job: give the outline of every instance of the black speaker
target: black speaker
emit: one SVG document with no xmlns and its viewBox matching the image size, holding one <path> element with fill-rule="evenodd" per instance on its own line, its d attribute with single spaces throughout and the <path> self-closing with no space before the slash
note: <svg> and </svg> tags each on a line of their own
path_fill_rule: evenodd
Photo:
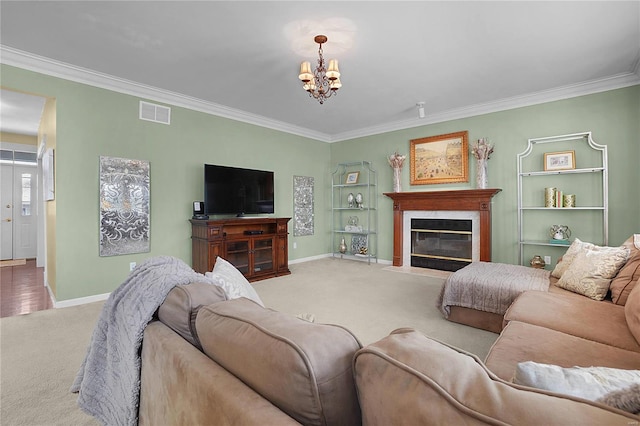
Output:
<svg viewBox="0 0 640 426">
<path fill-rule="evenodd" d="M 193 204 L 193 219 L 204 220 L 209 219 L 208 215 L 205 214 L 204 207 L 204 202 L 200 201 L 194 201 Z"/>
</svg>

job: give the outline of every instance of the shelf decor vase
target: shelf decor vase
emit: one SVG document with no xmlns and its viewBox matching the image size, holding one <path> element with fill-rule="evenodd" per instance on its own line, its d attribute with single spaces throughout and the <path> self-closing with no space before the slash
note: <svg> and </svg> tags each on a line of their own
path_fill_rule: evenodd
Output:
<svg viewBox="0 0 640 426">
<path fill-rule="evenodd" d="M 341 240 L 338 250 L 339 250 L 339 252 L 343 254 L 346 253 L 347 249 L 347 245 L 346 245 L 344 237 Z"/>
<path fill-rule="evenodd" d="M 403 164 L 405 159 L 406 159 L 406 155 L 402 155 L 396 152 L 388 157 L 388 164 L 392 167 L 393 173 L 393 192 L 402 192 L 401 183 L 401 176 Z"/>
<path fill-rule="evenodd" d="M 530 264 L 533 268 L 540 269 L 544 269 L 546 265 L 546 264 L 543 258 L 539 255 L 536 255 L 531 259 Z"/>
<path fill-rule="evenodd" d="M 393 191 L 396 192 L 400 192 L 402 191 L 401 180 L 401 176 L 402 168 L 398 167 L 394 167 L 393 170 Z"/>
<path fill-rule="evenodd" d="M 476 176 L 476 185 L 478 189 L 484 189 L 488 188 L 488 170 L 487 172 L 488 161 L 485 159 L 478 159 L 477 163 Z"/>
<path fill-rule="evenodd" d="M 476 170 L 476 187 L 479 189 L 484 189 L 488 188 L 488 182 L 487 163 L 494 150 L 494 146 L 485 138 L 479 138 L 472 147 L 472 155 L 477 159 Z"/>
</svg>

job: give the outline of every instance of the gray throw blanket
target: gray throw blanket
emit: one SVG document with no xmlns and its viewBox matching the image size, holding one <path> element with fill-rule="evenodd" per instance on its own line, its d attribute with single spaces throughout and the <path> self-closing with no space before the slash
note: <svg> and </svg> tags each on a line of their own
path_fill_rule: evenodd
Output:
<svg viewBox="0 0 640 426">
<path fill-rule="evenodd" d="M 449 317 L 451 306 L 456 306 L 503 315 L 517 296 L 525 291 L 531 290 L 548 291 L 550 271 L 523 266 L 489 262 L 473 262 L 449 276 L 443 285 L 437 305 L 445 318 Z"/>
<path fill-rule="evenodd" d="M 111 293 L 103 308 L 94 330 L 85 359 L 71 388 L 71 392 L 79 392 L 78 404 L 82 410 L 96 418 L 106 425 L 136 425 L 138 420 L 138 412 L 140 385 L 140 349 L 145 327 L 151 320 L 155 311 L 162 304 L 170 290 L 175 286 L 198 282 L 212 283 L 209 279 L 195 271 L 179 259 L 167 256 L 160 256 L 147 259 L 135 268 L 128 277 L 116 290 Z"/>
</svg>

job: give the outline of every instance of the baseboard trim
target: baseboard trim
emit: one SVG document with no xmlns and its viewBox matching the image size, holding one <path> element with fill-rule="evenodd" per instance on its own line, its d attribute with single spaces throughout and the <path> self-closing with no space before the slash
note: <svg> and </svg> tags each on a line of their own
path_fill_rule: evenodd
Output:
<svg viewBox="0 0 640 426">
<path fill-rule="evenodd" d="M 299 263 L 303 263 L 309 261 L 318 260 L 320 259 L 332 257 L 332 253 L 325 253 L 325 254 L 314 256 L 307 257 L 293 260 L 289 260 L 289 265 Z M 391 260 L 383 259 L 379 259 L 378 258 L 377 263 L 384 265 L 392 265 L 393 262 Z M 371 262 L 374 263 L 376 262 Z"/>
<path fill-rule="evenodd" d="M 101 294 L 79 298 L 72 299 L 61 301 L 56 301 L 52 295 L 52 297 L 54 308 L 64 308 L 68 307 L 81 305 L 106 300 L 111 293 L 105 293 Z"/>
<path fill-rule="evenodd" d="M 326 253 L 324 254 L 307 257 L 293 260 L 289 260 L 288 263 L 290 265 L 294 264 L 307 262 L 310 261 L 322 259 L 327 257 L 331 257 L 331 253 Z"/>
</svg>

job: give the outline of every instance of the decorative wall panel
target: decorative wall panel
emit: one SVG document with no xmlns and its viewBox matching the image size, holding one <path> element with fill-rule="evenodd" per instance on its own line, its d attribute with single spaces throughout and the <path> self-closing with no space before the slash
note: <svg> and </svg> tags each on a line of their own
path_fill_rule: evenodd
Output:
<svg viewBox="0 0 640 426">
<path fill-rule="evenodd" d="M 294 236 L 314 235 L 314 177 L 293 176 L 294 185 L 294 217 L 293 221 L 294 229 Z"/>
<path fill-rule="evenodd" d="M 150 252 L 150 166 L 148 161 L 100 156 L 100 256 L 110 256 L 146 252 Z"/>
</svg>

